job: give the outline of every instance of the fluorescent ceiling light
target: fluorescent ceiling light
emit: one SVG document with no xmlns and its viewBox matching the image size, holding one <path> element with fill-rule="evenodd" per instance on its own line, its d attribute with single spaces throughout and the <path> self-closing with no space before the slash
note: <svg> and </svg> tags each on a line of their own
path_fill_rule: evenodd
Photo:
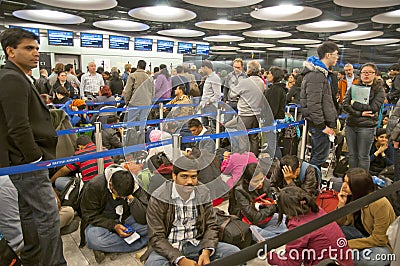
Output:
<svg viewBox="0 0 400 266">
<path fill-rule="evenodd" d="M 110 9 L 114 7 L 118 4 L 116 0 L 33 0 L 36 2 L 47 5 L 56 7 L 72 9 L 79 10 L 103 10 Z"/>
<path fill-rule="evenodd" d="M 150 6 L 148 7 L 141 7 L 130 10 L 128 13 L 131 16 L 138 19 L 151 21 L 168 22 L 181 22 L 190 20 L 196 18 L 196 13 L 182 8 L 178 8 L 169 6 Z"/>
<path fill-rule="evenodd" d="M 13 16 L 17 17 L 18 18 L 32 21 L 45 23 L 62 24 L 78 24 L 82 23 L 86 20 L 85 19 L 79 16 L 74 15 L 62 12 L 50 10 L 18 10 L 13 12 Z"/>
<path fill-rule="evenodd" d="M 127 20 L 105 20 L 103 21 L 97 21 L 93 23 L 94 26 L 99 28 L 118 31 L 143 31 L 149 29 L 149 26 L 145 24 Z"/>
<path fill-rule="evenodd" d="M 194 30 L 188 29 L 170 29 L 166 30 L 162 30 L 157 32 L 158 34 L 167 36 L 180 37 L 197 37 L 205 35 L 205 33 L 201 31 Z"/>
</svg>

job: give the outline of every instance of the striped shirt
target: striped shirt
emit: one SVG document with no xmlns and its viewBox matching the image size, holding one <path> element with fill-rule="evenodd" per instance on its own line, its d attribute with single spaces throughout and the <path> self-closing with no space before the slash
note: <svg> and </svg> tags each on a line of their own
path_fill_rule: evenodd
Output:
<svg viewBox="0 0 400 266">
<path fill-rule="evenodd" d="M 172 229 L 168 237 L 168 240 L 174 248 L 178 248 L 181 252 L 184 242 L 189 242 L 196 247 L 200 241 L 195 238 L 197 234 L 196 224 L 198 215 L 197 210 L 195 198 L 195 192 L 193 191 L 188 199 L 185 203 L 184 201 L 177 192 L 175 183 L 173 183 L 172 190 L 172 198 L 175 204 L 175 216 Z"/>
<path fill-rule="evenodd" d="M 77 162 L 70 164 L 69 164 L 65 166 L 72 171 L 74 171 L 78 170 L 82 175 L 82 180 L 85 181 L 89 181 L 98 174 L 97 158 L 85 161 Z M 73 156 L 78 156 L 90 153 L 94 153 L 96 152 L 96 148 L 95 144 L 92 142 L 88 144 L 87 144 L 84 149 L 75 152 Z M 105 168 L 112 164 L 113 162 L 112 158 L 109 156 L 104 158 L 104 168 Z"/>
</svg>

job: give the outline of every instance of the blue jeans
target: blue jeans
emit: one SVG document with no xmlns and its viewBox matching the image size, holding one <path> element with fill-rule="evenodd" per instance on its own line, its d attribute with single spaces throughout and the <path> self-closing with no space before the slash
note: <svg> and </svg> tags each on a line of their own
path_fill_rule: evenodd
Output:
<svg viewBox="0 0 400 266">
<path fill-rule="evenodd" d="M 201 112 L 202 114 L 207 113 L 216 113 L 208 117 L 204 116 L 201 117 L 201 121 L 203 126 L 209 126 L 215 130 L 216 128 L 216 117 L 217 107 L 213 104 L 207 104 L 209 105 L 205 105 L 201 110 Z"/>
<path fill-rule="evenodd" d="M 18 191 L 18 199 L 20 218 L 24 241 L 24 247 L 21 256 L 22 263 L 25 265 L 58 265 L 67 265 L 63 255 L 63 246 L 60 234 L 60 223 L 57 205 L 47 169 L 32 172 L 10 175 L 11 180 Z"/>
<path fill-rule="evenodd" d="M 115 252 L 133 252 L 147 245 L 147 225 L 143 225 L 136 222 L 132 216 L 128 216 L 130 217 L 125 221 L 125 224 L 130 225 L 141 237 L 137 240 L 130 244 L 129 244 L 122 238 L 116 233 L 110 231 L 106 228 L 102 227 L 97 227 L 89 224 L 86 229 L 86 236 L 88 248 L 101 251 L 110 253 Z"/>
<path fill-rule="evenodd" d="M 370 164 L 370 153 L 371 147 L 374 141 L 374 137 L 376 129 L 374 128 L 370 128 L 356 127 L 346 126 L 345 131 L 345 135 L 348 148 L 349 158 L 349 167 L 354 168 L 359 167 L 364 169 L 369 170 Z"/>
<path fill-rule="evenodd" d="M 382 246 L 378 247 L 373 247 L 361 250 L 355 250 L 356 252 L 353 251 L 354 266 L 382 266 L 389 265 L 391 261 L 385 260 L 381 260 L 378 258 L 382 258 L 382 255 L 387 255 L 391 254 L 390 250 L 387 247 Z M 341 228 L 347 240 L 359 238 L 363 238 L 365 237 L 358 229 L 353 226 L 342 226 Z"/>
<path fill-rule="evenodd" d="M 327 134 L 323 133 L 323 129 L 318 129 L 310 127 L 309 131 L 310 131 L 311 135 L 312 147 L 311 154 L 311 158 L 309 163 L 315 165 L 320 168 L 323 163 L 325 163 L 328 158 L 330 150 L 331 144 L 331 143 Z"/>
<path fill-rule="evenodd" d="M 282 224 L 277 225 L 277 223 L 279 215 L 275 213 L 272 218 L 266 225 L 262 226 L 255 226 L 257 232 L 261 234 L 265 240 L 272 238 L 281 234 L 287 231 L 288 229 L 285 222 L 286 220 L 286 216 L 284 216 L 284 218 L 281 223 Z M 253 240 L 257 242 L 259 241 L 253 235 Z"/>
<path fill-rule="evenodd" d="M 214 254 L 210 258 L 211 261 L 225 257 L 236 253 L 241 250 L 233 245 L 223 242 L 219 242 L 216 249 Z M 183 244 L 181 252 L 186 258 L 193 260 L 197 262 L 198 261 L 199 253 L 201 250 L 201 242 L 197 246 L 193 246 L 189 241 Z M 167 258 L 164 257 L 153 251 L 149 256 L 144 266 L 167 266 L 171 265 Z"/>
<path fill-rule="evenodd" d="M 138 126 L 139 130 L 144 132 L 144 130 L 146 127 L 145 121 L 147 121 L 148 114 L 150 109 L 139 109 L 135 110 L 129 110 L 128 112 L 127 121 L 130 122 L 141 122 L 143 123 Z M 139 107 L 141 106 L 136 106 Z M 129 109 L 129 106 L 128 107 Z"/>
</svg>

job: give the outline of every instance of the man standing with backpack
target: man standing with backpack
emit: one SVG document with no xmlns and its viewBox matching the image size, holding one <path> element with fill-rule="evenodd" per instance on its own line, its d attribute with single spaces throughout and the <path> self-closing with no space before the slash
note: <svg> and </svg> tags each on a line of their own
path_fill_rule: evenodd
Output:
<svg viewBox="0 0 400 266">
<path fill-rule="evenodd" d="M 328 159 L 331 143 L 329 137 L 335 134 L 333 130 L 336 126 L 337 113 L 332 93 L 332 87 L 333 83 L 329 69 L 335 65 L 339 57 L 338 47 L 335 43 L 327 41 L 321 44 L 317 50 L 318 54 L 318 58 L 314 56 L 308 58 L 307 62 L 304 63 L 305 67 L 302 73 L 304 77 L 301 88 L 300 101 L 302 108 L 303 117 L 307 120 L 311 134 L 312 148 L 310 163 L 319 167 Z"/>
</svg>

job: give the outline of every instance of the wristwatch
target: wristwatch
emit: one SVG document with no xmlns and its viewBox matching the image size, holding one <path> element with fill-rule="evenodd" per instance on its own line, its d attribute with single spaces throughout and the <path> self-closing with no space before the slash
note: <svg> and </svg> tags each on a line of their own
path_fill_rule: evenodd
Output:
<svg viewBox="0 0 400 266">
<path fill-rule="evenodd" d="M 127 201 L 128 205 L 131 205 L 133 203 L 134 199 L 134 197 L 130 198 L 128 198 Z"/>
</svg>

